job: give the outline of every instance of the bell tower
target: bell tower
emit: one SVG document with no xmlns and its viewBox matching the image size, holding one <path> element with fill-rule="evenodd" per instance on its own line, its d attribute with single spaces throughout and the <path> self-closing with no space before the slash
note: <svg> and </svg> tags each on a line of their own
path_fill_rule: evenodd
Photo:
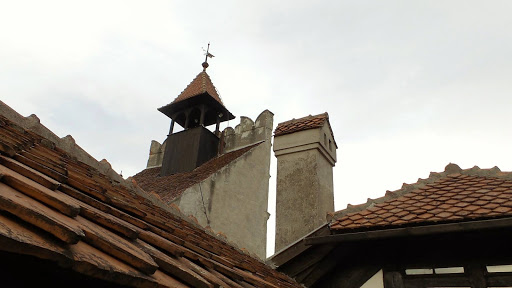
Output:
<svg viewBox="0 0 512 288">
<path fill-rule="evenodd" d="M 160 174 L 162 176 L 191 171 L 205 162 L 218 155 L 219 147 L 219 123 L 236 118 L 224 105 L 206 70 L 210 64 L 207 63 L 208 57 L 214 57 L 207 50 L 205 62 L 202 63 L 203 69 L 176 99 L 169 104 L 157 109 L 171 119 L 170 128 L 166 143 Z M 183 127 L 183 131 L 173 133 L 175 123 Z M 214 133 L 204 127 L 216 124 L 216 128 Z"/>
</svg>

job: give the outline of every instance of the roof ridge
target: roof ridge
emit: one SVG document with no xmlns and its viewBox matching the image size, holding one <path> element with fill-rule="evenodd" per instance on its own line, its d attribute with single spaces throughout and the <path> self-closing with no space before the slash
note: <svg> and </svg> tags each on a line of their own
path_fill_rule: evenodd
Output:
<svg viewBox="0 0 512 288">
<path fill-rule="evenodd" d="M 41 123 L 40 119 L 35 114 L 25 117 L 20 114 L 8 105 L 0 100 L 0 115 L 4 117 L 13 124 L 20 127 L 25 130 L 28 130 L 36 134 L 43 139 L 44 144 L 54 147 L 55 146 L 63 150 L 71 156 L 75 158 L 79 161 L 88 165 L 102 173 L 108 176 L 113 180 L 126 186 L 131 186 L 129 181 L 127 181 L 113 169 L 110 163 L 105 158 L 99 161 L 87 152 L 75 142 L 74 138 L 70 135 L 60 137 Z"/>
<path fill-rule="evenodd" d="M 456 177 L 462 175 L 482 177 L 490 178 L 491 177 L 512 181 L 512 172 L 502 172 L 497 166 L 487 169 L 483 169 L 475 165 L 471 168 L 466 169 L 462 169 L 456 164 L 450 162 L 449 164 L 445 166 L 445 170 L 441 172 L 430 172 L 429 177 L 424 179 L 418 178 L 417 182 L 409 184 L 403 183 L 402 187 L 394 191 L 387 190 L 384 196 L 374 199 L 368 198 L 366 203 L 356 205 L 348 204 L 346 209 L 340 210 L 333 213 L 328 213 L 328 221 L 337 220 L 350 213 L 359 212 L 372 207 L 377 204 L 383 203 L 389 200 L 397 198 L 413 191 L 417 189 L 422 188 L 443 178 L 450 177 Z"/>
<path fill-rule="evenodd" d="M 213 83 L 210 76 L 209 75 L 206 71 L 204 71 L 205 79 L 205 88 L 203 89 L 207 90 L 206 84 L 206 80 L 208 80 L 210 82 L 213 89 L 216 94 L 211 96 L 217 99 L 223 106 L 224 104 L 221 97 L 219 92 Z"/>
</svg>

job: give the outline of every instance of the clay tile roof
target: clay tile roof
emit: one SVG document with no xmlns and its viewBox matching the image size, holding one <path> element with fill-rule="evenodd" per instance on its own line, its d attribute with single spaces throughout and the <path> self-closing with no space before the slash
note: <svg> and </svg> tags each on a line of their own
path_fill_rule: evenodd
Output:
<svg viewBox="0 0 512 288">
<path fill-rule="evenodd" d="M 257 146 L 262 143 L 257 143 L 252 145 L 221 155 L 206 162 L 192 171 L 166 176 L 161 176 L 159 175 L 161 167 L 148 168 L 133 176 L 139 186 L 146 191 L 156 193 L 165 203 L 170 203 L 184 192 L 188 188 L 202 181 L 211 175 Z"/>
<path fill-rule="evenodd" d="M 172 103 L 176 103 L 195 96 L 200 95 L 204 93 L 208 93 L 212 97 L 218 102 L 223 105 L 223 103 L 220 97 L 209 76 L 206 72 L 207 71 L 203 71 L 198 74 L 186 88 L 181 93 L 178 97 L 174 99 Z"/>
<path fill-rule="evenodd" d="M 48 140 L 15 124 L 0 114 L 0 252 L 11 257 L 30 255 L 49 265 L 61 265 L 65 271 L 73 270 L 89 278 L 100 279 L 120 285 L 135 287 L 300 287 L 294 280 L 280 273 L 183 217 L 177 212 L 128 181 L 117 182 L 54 145 Z M 30 277 L 30 267 L 25 274 Z"/>
<path fill-rule="evenodd" d="M 386 193 L 385 197 L 371 200 L 364 204 L 356 206 L 351 206 L 344 210 L 337 212 L 330 224 L 330 228 L 338 233 L 354 229 L 379 229 L 407 225 L 407 226 L 489 219 L 494 218 L 512 216 L 512 172 L 501 172 L 497 167 L 490 169 L 481 169 L 477 167 L 470 169 L 463 170 L 454 164 L 449 164 L 444 172 L 438 173 L 432 173 L 428 179 L 421 179 L 415 184 L 404 184 L 402 188 L 396 191 Z"/>
<path fill-rule="evenodd" d="M 293 119 L 285 122 L 279 123 L 274 132 L 274 135 L 277 136 L 288 134 L 300 131 L 322 127 L 327 120 L 328 120 L 328 116 L 327 112 L 325 113 L 313 116 L 310 115 L 302 118 L 297 119 Z"/>
</svg>

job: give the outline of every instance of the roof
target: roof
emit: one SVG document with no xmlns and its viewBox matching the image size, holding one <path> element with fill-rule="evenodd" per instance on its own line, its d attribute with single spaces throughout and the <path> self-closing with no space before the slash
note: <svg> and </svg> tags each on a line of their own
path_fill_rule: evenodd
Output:
<svg viewBox="0 0 512 288">
<path fill-rule="evenodd" d="M 159 108 L 158 110 L 172 119 L 182 126 L 184 126 L 186 122 L 185 117 L 179 117 L 180 113 L 191 107 L 200 107 L 197 105 L 205 105 L 210 108 L 206 110 L 204 116 L 204 125 L 207 126 L 214 124 L 219 120 L 222 122 L 236 118 L 224 105 L 218 93 L 206 71 L 202 71 L 191 82 L 181 93 L 181 94 L 170 103 Z"/>
<path fill-rule="evenodd" d="M 333 218 L 327 223 L 266 260 L 307 287 L 323 287 L 325 278 L 330 284 L 335 277 L 338 283 L 364 283 L 382 267 L 374 264 L 404 264 L 403 260 L 408 259 L 411 253 L 418 252 L 413 263 L 418 264 L 417 260 L 424 261 L 425 255 L 440 255 L 430 251 L 449 251 L 443 261 L 455 255 L 468 255 L 467 250 L 471 250 L 471 262 L 477 257 L 471 246 L 494 244 L 496 237 L 505 239 L 512 226 L 512 172 L 502 172 L 496 167 L 489 169 L 472 168 L 463 170 L 455 164 L 448 164 L 443 172 L 437 173 L 432 172 L 427 179 L 419 179 L 415 184 L 404 184 L 401 189 L 387 192 L 385 196 L 377 199 L 368 199 L 367 203 L 355 206 L 350 205 L 345 209 L 329 215 Z M 484 255 L 494 255 L 505 244 L 498 244 L 493 252 L 476 249 Z M 467 239 L 476 240 L 465 246 L 461 245 Z M 400 249 L 416 246 L 426 249 Z M 449 250 L 454 247 L 461 247 L 457 252 Z M 438 264 L 441 258 L 432 256 Z M 484 237 L 489 241 L 483 242 Z"/>
<path fill-rule="evenodd" d="M 277 136 L 288 134 L 300 131 L 322 127 L 328 118 L 327 112 L 313 116 L 310 115 L 302 118 L 289 120 L 278 124 L 274 132 L 274 135 Z"/>
<path fill-rule="evenodd" d="M 146 191 L 156 193 L 164 202 L 169 203 L 178 197 L 188 188 L 202 181 L 211 175 L 257 146 L 262 143 L 261 142 L 221 155 L 206 162 L 192 171 L 165 176 L 160 176 L 160 167 L 149 168 L 142 171 L 133 176 L 133 177 L 139 186 Z"/>
<path fill-rule="evenodd" d="M 254 258 L 182 217 L 157 199 L 152 197 L 133 184 L 116 181 L 92 167 L 77 160 L 74 156 L 59 148 L 52 142 L 15 124 L 0 114 L 0 216 L 0 251 L 5 251 L 14 255 L 25 254 L 48 260 L 80 273 L 119 284 L 137 287 L 247 287 L 300 287 L 297 283 Z"/>
<path fill-rule="evenodd" d="M 186 88 L 182 91 L 180 95 L 171 102 L 171 104 L 176 103 L 195 96 L 200 95 L 204 93 L 208 93 L 212 97 L 218 102 L 223 105 L 223 103 L 220 97 L 209 76 L 206 72 L 207 71 L 203 71 L 198 74 Z"/>
<path fill-rule="evenodd" d="M 402 226 L 410 226 L 489 219 L 512 216 L 512 172 L 502 172 L 496 167 L 492 169 L 481 169 L 477 167 L 470 169 L 463 170 L 455 164 L 449 164 L 443 173 L 432 173 L 428 179 L 420 179 L 416 184 L 405 185 L 400 189 L 393 192 L 388 191 L 384 197 L 378 199 L 370 200 L 365 204 L 350 207 L 345 210 L 336 212 L 330 224 L 330 229 L 337 232 L 392 228 Z"/>
<path fill-rule="evenodd" d="M 274 132 L 274 136 L 279 136 L 301 131 L 309 130 L 310 129 L 321 128 L 327 122 L 329 128 L 335 144 L 337 148 L 337 146 L 332 129 L 329 122 L 329 116 L 327 112 L 313 116 L 311 115 L 297 119 L 294 119 L 280 123 L 277 126 Z"/>
</svg>

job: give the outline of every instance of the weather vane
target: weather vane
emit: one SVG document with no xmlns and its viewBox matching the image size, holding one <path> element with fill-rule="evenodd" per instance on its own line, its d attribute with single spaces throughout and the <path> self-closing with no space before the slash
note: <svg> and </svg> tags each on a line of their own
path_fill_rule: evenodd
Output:
<svg viewBox="0 0 512 288">
<path fill-rule="evenodd" d="M 205 54 L 205 61 L 202 63 L 203 71 L 206 71 L 206 67 L 207 69 L 209 65 L 207 62 L 208 58 L 211 58 L 216 57 L 210 53 L 209 52 L 210 43 L 208 43 L 208 46 L 206 51 L 202 48 L 205 53 L 204 56 Z"/>
</svg>

